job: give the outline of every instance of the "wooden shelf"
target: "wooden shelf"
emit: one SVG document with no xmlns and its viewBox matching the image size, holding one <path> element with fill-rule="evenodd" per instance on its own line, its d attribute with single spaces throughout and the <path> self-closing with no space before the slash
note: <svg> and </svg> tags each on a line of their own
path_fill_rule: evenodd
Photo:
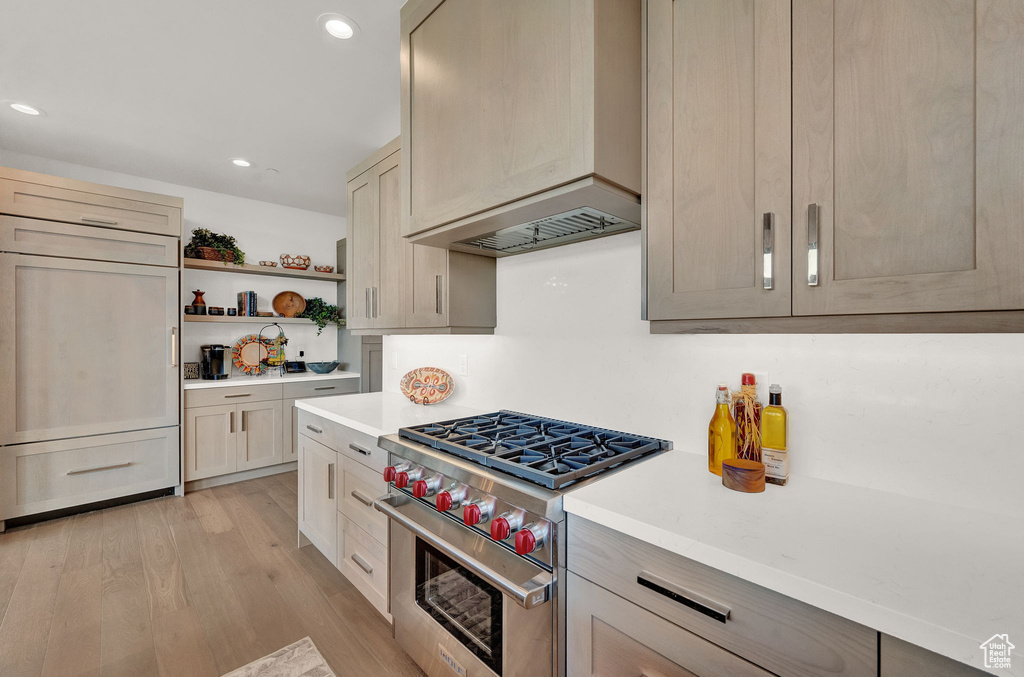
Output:
<svg viewBox="0 0 1024 677">
<path fill-rule="evenodd" d="M 304 318 L 273 317 L 223 316 L 197 315 L 184 315 L 184 322 L 216 322 L 233 323 L 266 324 L 277 323 L 281 324 L 288 323 L 311 323 L 312 319 Z"/>
<path fill-rule="evenodd" d="M 241 274 L 267 275 L 271 276 L 339 282 L 344 281 L 345 275 L 338 273 L 322 273 L 312 270 L 296 270 L 283 268 L 279 266 L 274 267 L 246 264 L 239 266 L 218 261 L 211 261 L 200 259 L 183 258 L 184 268 Z"/>
</svg>

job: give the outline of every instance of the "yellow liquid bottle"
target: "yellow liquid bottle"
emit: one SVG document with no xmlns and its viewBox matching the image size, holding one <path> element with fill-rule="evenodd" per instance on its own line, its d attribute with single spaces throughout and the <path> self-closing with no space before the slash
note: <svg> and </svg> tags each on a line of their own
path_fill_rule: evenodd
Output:
<svg viewBox="0 0 1024 677">
<path fill-rule="evenodd" d="M 762 410 L 761 421 L 762 460 L 766 469 L 766 482 L 778 485 L 784 485 L 788 482 L 789 470 L 787 435 L 788 430 L 787 411 L 782 405 L 782 391 L 780 385 L 772 384 L 769 390 L 769 405 Z"/>
<path fill-rule="evenodd" d="M 737 453 L 737 426 L 730 410 L 730 396 L 728 386 L 724 384 L 718 386 L 716 394 L 716 409 L 709 425 L 709 438 L 708 467 L 709 471 L 721 477 L 723 460 L 735 458 Z"/>
</svg>

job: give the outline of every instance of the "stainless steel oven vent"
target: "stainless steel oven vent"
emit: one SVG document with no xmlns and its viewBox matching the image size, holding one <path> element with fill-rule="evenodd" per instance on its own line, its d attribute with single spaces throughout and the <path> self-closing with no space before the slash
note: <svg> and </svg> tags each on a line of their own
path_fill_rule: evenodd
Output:
<svg viewBox="0 0 1024 677">
<path fill-rule="evenodd" d="M 457 242 L 461 251 L 483 250 L 494 256 L 507 256 L 638 229 L 641 225 L 590 207 L 582 207 L 494 232 L 490 234 Z"/>
</svg>

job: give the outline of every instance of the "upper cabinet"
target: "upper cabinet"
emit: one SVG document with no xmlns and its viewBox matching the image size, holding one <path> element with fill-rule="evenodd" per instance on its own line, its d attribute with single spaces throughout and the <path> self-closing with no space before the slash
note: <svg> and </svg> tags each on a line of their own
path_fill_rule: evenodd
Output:
<svg viewBox="0 0 1024 677">
<path fill-rule="evenodd" d="M 347 325 L 355 334 L 430 333 L 492 333 L 496 321 L 495 263 L 493 259 L 412 244 L 401 235 L 401 178 L 402 156 L 400 138 L 396 139 L 349 172 L 348 192 L 347 279 Z"/>
<path fill-rule="evenodd" d="M 475 0 L 410 0 L 402 9 L 402 129 L 404 159 L 402 233 L 417 242 L 498 256 L 502 254 L 484 243 L 464 244 L 499 230 L 587 206 L 631 227 L 638 223 L 641 176 L 641 4 L 639 0 L 605 0 L 486 2 Z"/>
<path fill-rule="evenodd" d="M 1024 309 L 1024 221 L 1024 154 L 1024 81 L 1014 75 L 1024 58 L 1024 0 L 995 3 L 955 0 L 926 7 L 908 0 L 798 0 L 782 2 L 649 0 L 647 15 L 646 213 L 647 311 L 653 331 L 1021 331 L 1024 313 L 992 312 Z"/>
</svg>

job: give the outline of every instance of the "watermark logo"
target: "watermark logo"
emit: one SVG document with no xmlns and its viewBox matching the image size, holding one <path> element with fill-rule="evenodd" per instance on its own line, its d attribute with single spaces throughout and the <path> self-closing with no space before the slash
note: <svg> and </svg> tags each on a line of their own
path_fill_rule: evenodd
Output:
<svg viewBox="0 0 1024 677">
<path fill-rule="evenodd" d="M 1012 651 L 1015 647 L 1009 640 L 1008 634 L 1004 633 L 994 635 L 979 646 L 984 652 L 984 668 L 1011 668 L 1011 655 Z"/>
</svg>

